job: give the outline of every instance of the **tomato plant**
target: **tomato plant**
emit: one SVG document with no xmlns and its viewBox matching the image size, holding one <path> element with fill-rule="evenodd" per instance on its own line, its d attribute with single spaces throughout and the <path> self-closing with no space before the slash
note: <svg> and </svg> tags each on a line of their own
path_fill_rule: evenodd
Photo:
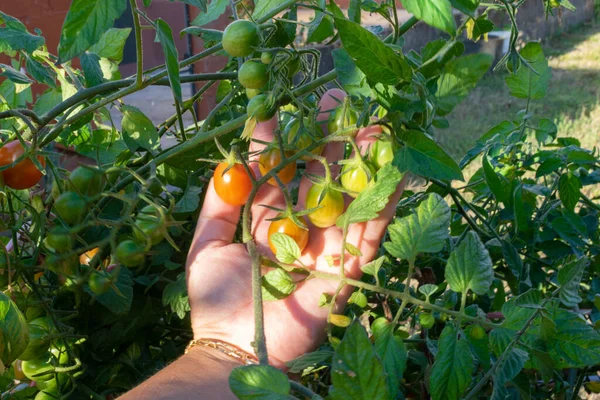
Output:
<svg viewBox="0 0 600 400">
<path fill-rule="evenodd" d="M 270 172 L 272 169 L 280 164 L 282 159 L 281 152 L 278 148 L 274 147 L 269 149 L 260 155 L 259 160 L 259 170 L 263 176 Z M 296 163 L 290 163 L 276 174 L 284 185 L 289 183 L 294 177 L 296 173 Z M 269 178 L 268 183 L 274 186 L 278 186 L 277 181 L 273 178 Z M 291 154 L 287 154 L 288 158 Z"/>
<path fill-rule="evenodd" d="M 33 162 L 28 157 L 20 161 L 13 166 L 9 168 L 2 170 L 2 176 L 4 184 L 13 189 L 26 189 L 30 188 L 39 182 L 43 174 Z M 0 167 L 11 165 L 21 157 L 25 152 L 23 145 L 17 140 L 4 143 L 0 149 Z M 36 157 L 43 168 L 45 165 L 45 159 L 40 156 Z"/>
<path fill-rule="evenodd" d="M 222 200 L 231 205 L 241 205 L 245 203 L 252 189 L 252 181 L 245 169 L 243 165 L 237 163 L 232 165 L 225 163 L 220 163 L 215 170 L 214 177 L 214 186 L 217 193 Z"/>
<path fill-rule="evenodd" d="M 0 167 L 4 184 L 0 198 L 0 326 L 1 398 L 115 398 L 180 356 L 194 335 L 186 277 L 187 256 L 203 205 L 223 212 L 203 219 L 205 232 L 218 220 L 243 216 L 228 232 L 246 260 L 252 287 L 252 315 L 269 317 L 301 298 L 318 330 L 308 329 L 313 351 L 285 361 L 294 383 L 280 370 L 262 365 L 234 369 L 230 390 L 240 397 L 268 389 L 282 397 L 349 399 L 589 398 L 597 384 L 600 361 L 600 246 L 598 192 L 600 169 L 599 155 L 553 122 L 556 116 L 539 115 L 553 77 L 540 43 L 524 41 L 517 23 L 530 23 L 519 10 L 524 1 L 403 0 L 404 13 L 396 13 L 399 2 L 349 2 L 347 13 L 332 2 L 269 1 L 241 2 L 174 0 L 202 8 L 194 22 L 180 34 L 198 36 L 204 48 L 182 55 L 169 23 L 144 11 L 151 1 L 73 1 L 62 27 L 56 55 L 32 19 L 25 24 L 2 12 L 0 20 L 0 54 L 11 59 L 0 65 Z M 460 161 L 436 142 L 453 119 L 447 118 L 483 77 L 491 74 L 514 98 L 515 113 L 496 125 L 486 126 Z M 132 95 L 152 86 L 172 92 L 172 115 L 162 121 L 139 109 Z M 465 52 L 464 36 L 481 42 L 501 19 L 511 36 L 499 61 L 483 53 Z M 257 316 L 253 340 L 259 360 L 268 360 L 272 352 L 260 332 L 271 333 Z M 150 31 L 166 58 L 155 66 L 142 56 L 149 42 L 144 31 Z M 126 76 L 120 67 L 129 37 L 136 50 L 135 75 Z M 543 0 L 545 13 L 569 13 L 569 1 Z M 223 286 L 210 288 L 238 298 L 246 293 L 227 293 L 230 269 L 209 265 L 218 270 Z M 387 24 L 384 36 L 364 27 L 367 12 Z M 302 347 L 287 330 L 273 341 L 291 351 Z M 263 176 L 275 170 L 280 181 L 252 177 L 257 164 Z M 418 177 L 407 191 L 398 193 L 408 176 Z M 305 288 L 327 282 L 312 299 Z M 131 12 L 132 29 L 112 26 L 129 18 Z M 360 132 L 382 129 L 380 136 L 365 138 Z M 213 71 L 210 56 L 219 56 L 223 63 Z M 203 65 L 202 71 L 182 73 L 189 65 Z M 426 25 L 432 27 L 432 40 L 424 43 Z M 28 388 L 13 378 L 36 381 Z M 262 218 L 261 209 L 281 219 Z M 246 207 L 243 212 L 220 203 Z M 211 162 L 225 158 L 212 171 Z M 362 160 L 359 147 L 370 152 Z"/>
</svg>

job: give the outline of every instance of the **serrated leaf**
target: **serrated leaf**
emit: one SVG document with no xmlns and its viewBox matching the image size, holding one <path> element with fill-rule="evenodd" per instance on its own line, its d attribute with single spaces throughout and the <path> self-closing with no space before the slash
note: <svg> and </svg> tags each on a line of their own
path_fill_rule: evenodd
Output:
<svg viewBox="0 0 600 400">
<path fill-rule="evenodd" d="M 26 319 L 17 306 L 6 294 L 0 291 L 0 369 L 7 367 L 20 356 L 27 347 L 29 343 L 29 335 L 28 324 Z"/>
<path fill-rule="evenodd" d="M 540 43 L 534 42 L 529 42 L 520 52 L 521 56 L 526 60 L 535 71 L 535 74 L 528 66 L 523 66 L 514 73 L 505 78 L 506 83 L 512 96 L 520 98 L 542 99 L 546 94 L 549 81 L 551 77 L 551 70 L 545 57 Z"/>
<path fill-rule="evenodd" d="M 410 80 L 412 73 L 411 67 L 404 58 L 401 53 L 397 53 L 390 47 L 385 44 L 375 35 L 366 29 L 355 23 L 341 18 L 334 18 L 338 32 L 344 48 L 360 69 L 367 74 L 367 78 L 370 82 L 394 85 L 402 81 Z"/>
<path fill-rule="evenodd" d="M 474 369 L 472 356 L 468 341 L 464 338 L 459 338 L 459 334 L 454 324 L 451 323 L 446 325 L 442 332 L 438 341 L 438 351 L 431 371 L 430 380 L 430 390 L 432 399 L 460 399 L 472 380 L 471 375 Z"/>
<path fill-rule="evenodd" d="M 485 75 L 492 65 L 493 57 L 486 54 L 474 54 L 452 60 L 446 64 L 438 80 L 438 89 L 436 93 L 438 108 L 438 114 L 441 116 L 448 115 L 454 108 L 457 105 L 464 100 L 470 91 L 475 88 L 478 81 Z"/>
<path fill-rule="evenodd" d="M 581 280 L 586 269 L 589 265 L 589 261 L 585 256 L 576 260 L 569 262 L 558 271 L 557 279 L 560 286 L 559 298 L 566 307 L 576 307 L 582 300 L 579 294 L 580 292 L 580 288 Z"/>
<path fill-rule="evenodd" d="M 216 20 L 224 13 L 230 1 L 226 0 L 212 0 L 208 7 L 207 11 L 205 13 L 201 13 L 192 21 L 192 25 L 201 26 L 205 25 L 211 22 Z"/>
<path fill-rule="evenodd" d="M 278 268 L 270 271 L 262 277 L 262 290 L 263 300 L 268 301 L 274 301 L 283 299 L 293 293 L 297 286 L 289 273 L 282 269 Z"/>
<path fill-rule="evenodd" d="M 460 168 L 452 158 L 437 144 L 423 133 L 418 131 L 407 131 L 399 135 L 404 144 L 395 155 L 392 164 L 397 167 L 403 172 L 409 171 L 426 178 L 433 178 L 443 180 L 464 180 L 462 172 Z"/>
<path fill-rule="evenodd" d="M 349 55 L 346 50 L 341 48 L 333 50 L 332 54 L 335 68 L 337 72 L 338 79 L 346 92 L 350 95 L 361 96 L 370 96 L 371 90 L 367 82 L 366 75 L 357 67 L 355 63 Z"/>
<path fill-rule="evenodd" d="M 282 372 L 274 367 L 267 365 L 250 365 L 236 368 L 232 371 L 229 377 L 229 385 L 232 392 L 241 400 L 255 399 L 259 398 L 273 400 L 287 400 L 291 389 L 289 381 L 286 375 Z"/>
<path fill-rule="evenodd" d="M 276 257 L 280 262 L 288 264 L 292 264 L 301 257 L 301 252 L 296 242 L 289 236 L 285 234 L 281 233 L 275 233 L 270 236 L 270 240 L 272 244 L 276 250 Z"/>
<path fill-rule="evenodd" d="M 112 27 L 116 19 L 120 17 L 126 9 L 126 1 L 122 0 L 73 0 L 63 25 L 58 49 L 59 59 L 58 63 L 63 63 L 72 59 L 80 55 L 94 44 L 98 42 L 103 34 Z"/>
<path fill-rule="evenodd" d="M 162 302 L 165 307 L 169 307 L 181 320 L 185 317 L 186 313 L 190 311 L 189 301 L 186 283 L 185 272 L 182 272 L 177 276 L 177 280 L 169 283 L 163 291 Z"/>
<path fill-rule="evenodd" d="M 334 354 L 334 352 L 330 350 L 320 350 L 313 352 L 304 354 L 301 356 L 293 360 L 286 363 L 286 364 L 289 369 L 289 373 L 300 373 L 306 368 L 314 366 L 318 364 L 323 363 L 330 361 Z"/>
<path fill-rule="evenodd" d="M 92 45 L 87 51 L 98 54 L 101 57 L 119 63 L 122 61 L 124 48 L 126 42 L 131 32 L 131 28 L 111 28 L 104 32 L 96 44 Z"/>
<path fill-rule="evenodd" d="M 396 258 L 408 260 L 414 260 L 419 253 L 434 253 L 442 250 L 448 234 L 451 213 L 448 205 L 439 195 L 434 193 L 429 195 L 416 209 L 413 213 L 403 218 L 397 219 L 388 228 L 391 241 L 384 244 L 385 249 Z"/>
<path fill-rule="evenodd" d="M 80 56 L 81 64 L 84 75 L 86 82 L 86 87 L 92 87 L 100 84 L 104 82 L 104 78 L 102 69 L 100 65 L 100 56 L 94 53 L 86 52 Z"/>
<path fill-rule="evenodd" d="M 405 9 L 412 14 L 418 19 L 423 21 L 429 25 L 444 31 L 452 35 L 455 33 L 456 27 L 451 5 L 449 0 L 404 0 L 402 3 Z"/>
<path fill-rule="evenodd" d="M 493 281 L 493 271 L 492 262 L 488 251 L 485 247 L 478 235 L 474 232 L 470 231 L 450 255 L 446 265 L 445 276 L 450 288 L 454 291 L 466 295 L 470 288 L 476 294 L 483 295 L 487 293 Z"/>
<path fill-rule="evenodd" d="M 159 18 L 156 22 L 156 35 L 155 42 L 160 42 L 165 58 L 170 85 L 176 101 L 180 103 L 182 102 L 182 92 L 179 71 L 179 58 L 177 49 L 174 42 L 171 27 L 166 22 Z"/>
<path fill-rule="evenodd" d="M 581 180 L 570 171 L 569 171 L 560 175 L 558 186 L 559 196 L 561 201 L 565 207 L 568 211 L 573 211 L 578 202 L 581 195 L 580 191 L 582 187 Z"/>
<path fill-rule="evenodd" d="M 347 316 L 338 314 L 330 314 L 329 317 L 329 322 L 334 325 L 340 327 L 344 328 L 349 326 L 352 322 L 351 318 Z"/>
<path fill-rule="evenodd" d="M 383 366 L 374 349 L 363 327 L 358 322 L 354 322 L 346 331 L 342 340 L 337 347 L 332 362 L 331 380 L 333 385 L 329 393 L 331 400 L 345 400 L 349 399 L 358 400 L 389 399 L 390 395 Z"/>
<path fill-rule="evenodd" d="M 141 111 L 137 108 L 132 106 L 122 106 L 121 109 L 123 116 L 121 123 L 123 138 L 129 149 L 134 152 L 141 148 L 150 151 L 158 150 L 160 142 L 156 128 L 152 121 Z"/>
<path fill-rule="evenodd" d="M 374 180 L 369 183 L 369 186 L 360 193 L 348 207 L 345 213 L 337 218 L 336 223 L 337 227 L 348 227 L 350 224 L 364 222 L 376 218 L 379 212 L 384 209 L 388 202 L 389 198 L 395 191 L 402 178 L 402 174 L 394 167 L 390 164 L 386 164 L 378 171 Z"/>
<path fill-rule="evenodd" d="M 407 365 L 407 353 L 402 339 L 394 334 L 394 329 L 395 325 L 389 322 L 384 318 L 380 318 L 380 321 L 377 325 L 377 329 L 373 328 L 373 332 L 375 351 L 381 359 L 387 376 L 388 387 L 391 394 L 391 398 L 396 398 L 399 391 L 400 382 Z"/>
</svg>

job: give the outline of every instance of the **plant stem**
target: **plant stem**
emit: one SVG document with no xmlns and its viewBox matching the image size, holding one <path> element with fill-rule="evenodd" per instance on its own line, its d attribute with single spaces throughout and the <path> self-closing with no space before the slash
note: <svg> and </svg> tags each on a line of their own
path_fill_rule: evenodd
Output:
<svg viewBox="0 0 600 400">
<path fill-rule="evenodd" d="M 136 55 L 137 59 L 136 61 L 137 65 L 136 82 L 135 80 L 136 87 L 140 88 L 142 86 L 143 74 L 143 55 L 142 34 L 140 21 L 139 16 L 137 12 L 137 7 L 136 0 L 129 0 L 134 24 L 135 37 L 136 43 Z"/>
</svg>

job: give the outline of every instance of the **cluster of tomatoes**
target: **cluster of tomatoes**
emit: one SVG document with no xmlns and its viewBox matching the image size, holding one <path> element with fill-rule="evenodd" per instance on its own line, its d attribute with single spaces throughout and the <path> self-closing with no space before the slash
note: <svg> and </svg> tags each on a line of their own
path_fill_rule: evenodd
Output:
<svg viewBox="0 0 600 400">
<path fill-rule="evenodd" d="M 277 253 L 270 237 L 275 233 L 282 233 L 292 237 L 302 252 L 308 242 L 308 229 L 303 219 L 304 214 L 313 226 L 320 228 L 327 228 L 334 225 L 337 218 L 343 213 L 345 205 L 344 193 L 354 198 L 366 188 L 373 179 L 377 169 L 393 159 L 394 142 L 389 130 L 383 127 L 381 136 L 370 146 L 368 158 L 356 151 L 346 160 L 339 162 L 342 166 L 339 181 L 333 181 L 330 177 L 322 178 L 310 176 L 312 184 L 305 197 L 306 211 L 292 212 L 290 205 L 271 222 L 268 233 L 270 248 Z M 270 143 L 258 156 L 258 168 L 263 177 L 275 168 L 280 168 L 267 183 L 274 186 L 291 184 L 296 176 L 298 164 L 287 160 L 298 152 L 304 152 L 299 161 L 308 162 L 320 159 L 324 148 L 325 132 L 314 115 L 308 117 L 299 112 L 294 105 L 289 104 L 280 109 L 281 143 Z M 260 60 L 251 59 L 244 62 L 238 70 L 238 80 L 245 89 L 248 97 L 247 114 L 259 122 L 264 122 L 274 117 L 277 110 L 277 104 L 269 104 L 269 95 L 261 92 L 269 88 L 269 67 L 278 54 L 268 50 L 262 52 Z M 253 187 L 254 173 L 252 169 L 230 155 L 226 161 L 219 163 L 214 173 L 214 188 L 221 199 L 228 204 L 239 206 L 247 202 Z M 229 25 L 224 31 L 223 46 L 226 52 L 233 57 L 244 57 L 252 55 L 260 45 L 260 31 L 251 21 L 239 20 Z M 346 99 L 333 110 L 320 110 L 330 112 L 326 127 L 329 134 L 341 134 L 350 137 L 356 136 L 359 114 Z M 300 69 L 299 57 L 286 55 L 286 73 L 291 77 Z"/>
</svg>

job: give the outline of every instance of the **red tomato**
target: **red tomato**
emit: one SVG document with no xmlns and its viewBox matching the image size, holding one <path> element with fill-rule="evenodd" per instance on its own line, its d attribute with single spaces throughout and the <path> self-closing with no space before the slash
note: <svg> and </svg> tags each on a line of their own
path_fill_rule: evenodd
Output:
<svg viewBox="0 0 600 400">
<path fill-rule="evenodd" d="M 225 172 L 225 170 L 229 167 L 229 163 L 223 162 L 216 167 L 214 175 L 214 186 L 217 193 L 223 201 L 231 205 L 239 206 L 245 204 L 252 189 L 252 180 L 246 171 L 243 165 L 239 164 L 235 164 Z"/>
<path fill-rule="evenodd" d="M 291 237 L 296 243 L 302 252 L 307 245 L 309 237 L 309 233 L 308 229 L 299 226 L 289 218 L 285 218 L 280 220 L 272 221 L 268 230 L 268 238 L 269 246 L 274 254 L 276 254 L 276 249 L 271 240 L 272 233 L 281 233 Z"/>
<path fill-rule="evenodd" d="M 30 188 L 39 182 L 43 174 L 28 157 L 11 168 L 2 171 L 2 177 L 6 186 L 11 188 L 20 190 Z M 18 140 L 14 140 L 5 144 L 0 150 L 0 166 L 10 165 L 23 154 L 25 150 Z M 42 166 L 45 166 L 45 159 L 38 155 L 38 160 Z"/>
<path fill-rule="evenodd" d="M 280 150 L 276 148 L 273 148 L 261 154 L 259 160 L 259 170 L 263 176 L 280 164 L 282 159 Z M 294 178 L 296 171 L 296 163 L 290 163 L 280 171 L 279 171 L 277 175 L 283 184 L 287 184 Z M 273 177 L 267 182 L 274 186 L 279 186 Z"/>
</svg>

